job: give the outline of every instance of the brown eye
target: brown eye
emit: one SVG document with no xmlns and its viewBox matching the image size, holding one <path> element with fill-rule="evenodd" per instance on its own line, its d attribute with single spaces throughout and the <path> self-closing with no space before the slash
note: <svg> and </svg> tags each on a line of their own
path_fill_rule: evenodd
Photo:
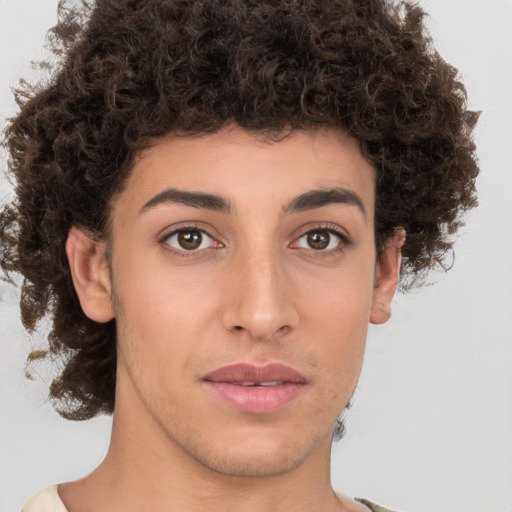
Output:
<svg viewBox="0 0 512 512">
<path fill-rule="evenodd" d="M 310 250 L 327 253 L 341 251 L 351 243 L 346 236 L 340 233 L 336 230 L 332 228 L 317 228 L 309 231 L 305 233 L 292 244 L 292 247 L 297 248 Z"/>
<path fill-rule="evenodd" d="M 181 248 L 188 250 L 193 250 L 198 249 L 201 245 L 203 237 L 201 232 L 198 230 L 184 230 L 177 233 L 177 240 Z"/>
<path fill-rule="evenodd" d="M 307 234 L 307 243 L 309 247 L 315 250 L 322 250 L 326 249 L 329 245 L 331 238 L 329 232 L 325 231 L 312 231 Z"/>
<path fill-rule="evenodd" d="M 217 242 L 203 230 L 196 228 L 185 228 L 187 227 L 176 230 L 164 239 L 162 241 L 177 252 L 191 252 L 218 246 L 222 245 Z"/>
</svg>

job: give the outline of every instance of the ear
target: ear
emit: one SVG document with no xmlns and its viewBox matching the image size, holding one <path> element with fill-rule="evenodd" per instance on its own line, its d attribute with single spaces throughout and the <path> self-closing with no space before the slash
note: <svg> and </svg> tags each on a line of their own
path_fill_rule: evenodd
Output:
<svg viewBox="0 0 512 512">
<path fill-rule="evenodd" d="M 70 231 L 66 243 L 66 251 L 74 286 L 84 313 L 92 320 L 103 323 L 111 320 L 114 316 L 111 300 L 111 288 L 110 277 L 106 255 L 106 242 L 94 240 L 80 229 L 73 227 Z"/>
<path fill-rule="evenodd" d="M 391 303 L 397 288 L 400 274 L 401 258 L 401 250 L 406 238 L 405 230 L 399 228 L 395 230 L 394 235 L 389 239 L 383 252 L 380 256 L 377 266 L 374 291 L 370 318 L 370 322 L 374 324 L 381 324 L 386 322 L 391 317 Z"/>
</svg>

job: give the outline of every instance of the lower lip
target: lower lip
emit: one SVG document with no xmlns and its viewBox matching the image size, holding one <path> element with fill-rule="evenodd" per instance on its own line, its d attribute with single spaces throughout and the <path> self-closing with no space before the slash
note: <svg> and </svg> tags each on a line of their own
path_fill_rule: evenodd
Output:
<svg viewBox="0 0 512 512">
<path fill-rule="evenodd" d="M 231 383 L 206 381 L 205 383 L 209 391 L 224 402 L 233 407 L 240 410 L 253 413 L 267 413 L 276 411 L 283 408 L 294 400 L 302 393 L 305 388 L 305 384 L 290 382 L 273 386 L 246 386 L 236 385 Z"/>
</svg>

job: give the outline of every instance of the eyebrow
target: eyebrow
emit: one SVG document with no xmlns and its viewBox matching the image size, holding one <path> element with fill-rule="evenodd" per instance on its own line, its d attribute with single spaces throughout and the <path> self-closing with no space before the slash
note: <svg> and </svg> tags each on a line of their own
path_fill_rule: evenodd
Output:
<svg viewBox="0 0 512 512">
<path fill-rule="evenodd" d="M 342 204 L 357 206 L 366 218 L 366 210 L 363 202 L 357 194 L 350 190 L 337 187 L 336 188 L 315 190 L 309 191 L 298 196 L 282 208 L 286 214 L 290 214 L 319 208 L 332 204 Z M 229 214 L 232 210 L 230 203 L 228 200 L 220 196 L 207 193 L 195 192 L 187 191 L 173 188 L 169 188 L 162 191 L 147 202 L 140 210 L 141 214 L 161 204 L 172 203 L 178 203 L 197 208 L 205 209 Z"/>
<path fill-rule="evenodd" d="M 347 189 L 336 187 L 337 188 L 313 190 L 300 195 L 291 201 L 284 209 L 287 214 L 319 208 L 331 204 L 343 204 L 355 206 L 360 209 L 364 217 L 366 217 L 366 210 L 362 199 L 354 192 Z"/>
<path fill-rule="evenodd" d="M 143 213 L 161 204 L 170 203 L 179 203 L 187 206 L 225 213 L 231 213 L 231 207 L 229 201 L 219 196 L 206 193 L 185 191 L 173 188 L 169 188 L 161 192 L 148 201 L 141 209 L 139 213 Z"/>
</svg>

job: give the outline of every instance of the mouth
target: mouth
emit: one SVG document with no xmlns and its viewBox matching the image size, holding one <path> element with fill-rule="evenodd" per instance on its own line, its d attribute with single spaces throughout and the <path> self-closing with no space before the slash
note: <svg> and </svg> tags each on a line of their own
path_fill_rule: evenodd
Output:
<svg viewBox="0 0 512 512">
<path fill-rule="evenodd" d="M 231 384 L 242 386 L 248 386 L 255 387 L 253 386 L 262 387 L 267 387 L 272 386 L 281 385 L 285 384 L 285 381 L 280 381 L 260 382 L 254 382 L 248 381 L 250 382 L 234 382 Z"/>
<path fill-rule="evenodd" d="M 307 382 L 305 378 L 301 373 L 294 369 L 279 363 L 275 363 L 259 366 L 247 363 L 241 363 L 220 368 L 206 376 L 203 381 L 207 389 L 213 396 L 229 406 L 242 411 L 253 413 L 270 413 L 282 409 L 299 397 L 306 388 Z"/>
</svg>

